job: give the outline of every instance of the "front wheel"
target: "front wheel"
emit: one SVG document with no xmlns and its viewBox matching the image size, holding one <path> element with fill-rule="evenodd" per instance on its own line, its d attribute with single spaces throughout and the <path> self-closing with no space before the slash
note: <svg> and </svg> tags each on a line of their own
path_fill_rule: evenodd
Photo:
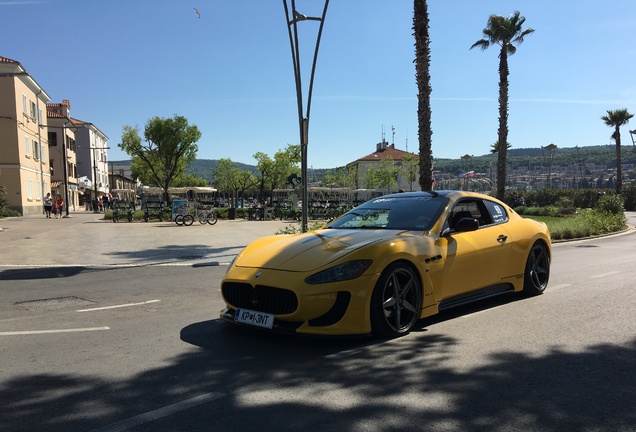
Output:
<svg viewBox="0 0 636 432">
<path fill-rule="evenodd" d="M 187 214 L 183 216 L 183 221 L 185 226 L 190 226 L 192 225 L 194 221 L 194 217 L 191 215 Z"/>
<path fill-rule="evenodd" d="M 531 248 L 526 264 L 524 276 L 524 286 L 523 290 L 526 294 L 533 295 L 538 295 L 544 292 L 548 284 L 550 269 L 550 259 L 548 251 L 545 245 L 537 241 Z"/>
<path fill-rule="evenodd" d="M 215 212 L 211 212 L 208 216 L 207 222 L 209 225 L 213 225 L 217 223 L 217 216 Z"/>
<path fill-rule="evenodd" d="M 407 264 L 395 263 L 388 266 L 383 272 L 375 287 L 371 298 L 370 315 L 372 330 L 377 335 L 388 337 L 396 337 L 408 333 L 419 318 L 422 301 L 422 289 L 418 275 Z"/>
<path fill-rule="evenodd" d="M 133 216 L 132 212 L 129 212 L 127 216 L 127 218 L 128 222 L 132 222 L 133 220 Z"/>
<path fill-rule="evenodd" d="M 114 214 L 113 212 L 112 219 L 114 223 L 118 222 L 118 216 L 115 212 Z"/>
<path fill-rule="evenodd" d="M 176 225 L 181 226 L 184 224 L 183 217 L 183 215 L 179 215 L 181 214 L 175 216 L 174 221 Z"/>
</svg>

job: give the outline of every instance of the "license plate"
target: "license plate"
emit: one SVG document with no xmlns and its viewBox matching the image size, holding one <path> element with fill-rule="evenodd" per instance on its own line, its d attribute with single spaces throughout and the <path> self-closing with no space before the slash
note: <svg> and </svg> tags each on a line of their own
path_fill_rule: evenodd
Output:
<svg viewBox="0 0 636 432">
<path fill-rule="evenodd" d="M 274 315 L 266 313 L 254 311 L 246 309 L 237 309 L 235 316 L 235 321 L 241 323 L 265 328 L 272 329 L 274 322 Z"/>
</svg>

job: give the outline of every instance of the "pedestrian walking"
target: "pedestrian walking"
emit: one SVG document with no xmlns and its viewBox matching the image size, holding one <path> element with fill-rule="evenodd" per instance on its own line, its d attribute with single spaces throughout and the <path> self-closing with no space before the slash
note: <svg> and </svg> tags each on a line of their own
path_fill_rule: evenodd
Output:
<svg viewBox="0 0 636 432">
<path fill-rule="evenodd" d="M 53 199 L 51 196 L 50 191 L 44 198 L 44 209 L 46 217 L 47 218 L 51 218 L 52 209 L 53 205 Z"/>
<path fill-rule="evenodd" d="M 54 205 L 56 210 L 55 214 L 55 218 L 62 217 L 63 208 L 64 206 L 64 202 L 61 196 L 57 194 L 56 200 Z"/>
</svg>

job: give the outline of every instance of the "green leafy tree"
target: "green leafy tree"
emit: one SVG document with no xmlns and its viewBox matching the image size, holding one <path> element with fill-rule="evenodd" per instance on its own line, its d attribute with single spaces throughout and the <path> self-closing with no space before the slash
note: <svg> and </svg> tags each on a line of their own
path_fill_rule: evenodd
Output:
<svg viewBox="0 0 636 432">
<path fill-rule="evenodd" d="M 235 195 L 238 189 L 238 176 L 239 170 L 231 159 L 227 158 L 219 160 L 213 170 L 213 182 L 219 190 L 230 196 L 230 206 L 235 208 Z"/>
<path fill-rule="evenodd" d="M 626 108 L 616 110 L 607 110 L 607 115 L 601 117 L 607 126 L 613 127 L 614 131 L 610 137 L 615 140 L 616 148 L 616 163 L 617 167 L 616 186 L 616 193 L 620 194 L 622 190 L 622 171 L 621 148 L 621 144 L 620 127 L 628 124 L 630 119 L 634 117 L 634 114 L 629 113 Z"/>
<path fill-rule="evenodd" d="M 132 158 L 133 172 L 136 172 L 143 183 L 154 184 L 163 188 L 165 192 L 165 198 L 168 199 L 168 189 L 176 178 L 184 174 L 189 163 L 195 160 L 198 148 L 196 144 L 202 135 L 196 125 L 189 125 L 185 117 L 176 115 L 172 118 L 164 118 L 154 117 L 148 120 L 144 129 L 144 142 L 142 142 L 138 129 L 127 125 L 123 127 L 122 141 L 118 146 Z"/>
<path fill-rule="evenodd" d="M 207 187 L 208 183 L 205 179 L 197 177 L 195 174 L 184 174 L 176 178 L 172 183 L 171 187 L 185 187 L 189 186 L 198 187 Z"/>
<path fill-rule="evenodd" d="M 413 156 L 408 155 L 402 158 L 402 165 L 400 171 L 409 184 L 409 190 L 413 192 L 413 184 L 417 178 L 418 168 L 420 166 L 420 162 Z"/>
<path fill-rule="evenodd" d="M 365 173 L 365 183 L 368 188 L 386 188 L 388 193 L 390 193 L 391 189 L 397 185 L 397 178 L 400 169 L 396 166 L 391 158 L 388 158 L 383 160 L 379 166 L 371 168 Z"/>
<path fill-rule="evenodd" d="M 508 57 L 516 52 L 516 45 L 521 44 L 526 36 L 534 32 L 534 29 L 522 29 L 526 17 L 520 16 L 520 11 L 516 11 L 508 18 L 496 15 L 491 15 L 488 20 L 487 27 L 483 29 L 483 38 L 474 43 L 469 49 L 479 47 L 482 51 L 494 44 L 500 45 L 499 62 L 499 122 L 497 146 L 498 161 L 497 166 L 497 197 L 503 200 L 505 195 L 507 147 L 508 143 L 509 81 L 509 74 Z"/>
<path fill-rule="evenodd" d="M 262 200 L 265 196 L 266 182 L 270 181 L 271 185 L 271 176 L 274 170 L 274 161 L 266 154 L 262 152 L 258 152 L 252 156 L 257 162 L 256 169 L 259 174 L 258 180 L 259 184 L 259 199 Z"/>
<path fill-rule="evenodd" d="M 416 56 L 415 60 L 416 68 L 416 81 L 418 89 L 418 121 L 419 155 L 420 186 L 422 191 L 432 191 L 432 166 L 433 162 L 432 149 L 431 105 L 430 100 L 432 91 L 430 75 L 430 49 L 429 18 L 426 0 L 414 0 L 413 30 L 414 32 Z"/>
<path fill-rule="evenodd" d="M 353 188 L 355 181 L 353 177 L 353 170 L 348 169 L 345 167 L 340 167 L 325 174 L 322 185 L 326 187 L 339 188 L 344 187 L 349 188 Z"/>
<path fill-rule="evenodd" d="M 259 183 L 256 177 L 253 172 L 246 170 L 237 170 L 235 173 L 236 183 L 237 189 L 243 201 L 243 207 L 245 207 L 245 200 L 247 190 L 255 190 Z"/>
</svg>

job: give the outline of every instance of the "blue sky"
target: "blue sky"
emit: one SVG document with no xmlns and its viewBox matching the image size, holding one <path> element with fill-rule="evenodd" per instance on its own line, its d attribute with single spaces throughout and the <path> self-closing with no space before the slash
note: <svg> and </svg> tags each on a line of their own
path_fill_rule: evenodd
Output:
<svg viewBox="0 0 636 432">
<path fill-rule="evenodd" d="M 73 117 L 93 123 L 109 137 L 111 161 L 127 158 L 118 148 L 124 124 L 142 128 L 149 118 L 182 115 L 201 129 L 198 159 L 229 158 L 237 162 L 254 164 L 253 154 L 259 151 L 271 154 L 299 140 L 293 68 L 282 0 L 0 0 L 0 55 L 19 61 L 52 98 L 52 103 L 70 99 Z M 524 27 L 535 29 L 510 59 L 510 94 L 509 141 L 513 148 L 539 147 L 553 143 L 560 147 L 610 144 L 611 129 L 599 119 L 607 110 L 625 108 L 636 114 L 636 0 L 430 0 L 433 154 L 437 159 L 486 154 L 497 138 L 498 47 L 468 50 L 479 38 L 490 14 L 507 16 L 518 9 L 527 20 Z M 417 108 L 412 27 L 413 0 L 331 0 L 319 52 L 311 109 L 308 162 L 311 168 L 339 167 L 373 152 L 383 135 L 398 148 L 418 151 Z M 303 80 L 308 83 L 309 55 L 313 53 L 315 22 L 301 22 Z M 319 15 L 321 0 L 297 0 L 297 9 L 307 15 Z M 623 130 L 623 144 L 631 143 L 627 129 L 636 129 L 635 121 Z"/>
</svg>

